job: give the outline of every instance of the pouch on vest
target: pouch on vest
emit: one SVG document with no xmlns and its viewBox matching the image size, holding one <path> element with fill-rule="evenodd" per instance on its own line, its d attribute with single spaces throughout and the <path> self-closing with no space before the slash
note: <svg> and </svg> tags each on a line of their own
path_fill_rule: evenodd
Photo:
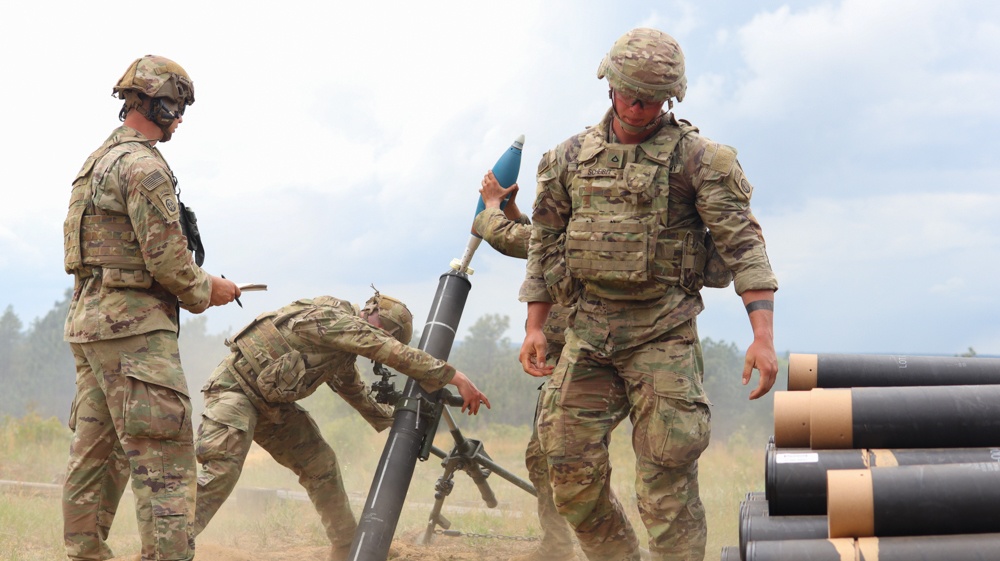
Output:
<svg viewBox="0 0 1000 561">
<path fill-rule="evenodd" d="M 696 294 L 704 285 L 704 273 L 707 253 L 704 243 L 704 232 L 688 231 L 684 237 L 682 247 L 682 256 L 680 270 L 679 286 L 686 292 L 690 294 Z"/>
<path fill-rule="evenodd" d="M 306 368 L 300 352 L 294 349 L 275 360 L 261 371 L 257 379 L 257 385 L 263 398 L 270 402 L 277 403 L 293 402 L 302 397 L 309 388 L 307 383 L 304 379 Z"/>
<path fill-rule="evenodd" d="M 146 289 L 152 286 L 152 278 L 150 273 L 145 270 L 129 270 L 106 267 L 102 269 L 102 285 L 107 288 L 117 288 Z"/>
<path fill-rule="evenodd" d="M 573 306 L 578 298 L 581 290 L 581 283 L 571 275 L 568 269 L 566 256 L 565 252 L 557 249 L 550 249 L 544 252 L 539 260 L 543 271 L 543 276 L 547 291 L 554 302 L 564 306 Z M 565 244 L 566 233 L 560 235 L 555 247 L 557 248 Z"/>
<path fill-rule="evenodd" d="M 704 270 L 704 286 L 711 288 L 725 288 L 729 286 L 733 279 L 732 273 L 725 263 L 720 255 L 712 237 L 711 233 L 707 233 L 705 238 L 706 258 Z"/>
<path fill-rule="evenodd" d="M 590 220 L 573 218 L 568 224 L 566 234 L 566 255 L 567 267 L 574 277 L 587 281 L 612 284 L 626 289 L 630 285 L 646 282 L 649 278 L 650 262 L 653 253 L 651 243 L 652 217 L 644 219 L 632 217 L 609 217 L 589 215 Z"/>
</svg>

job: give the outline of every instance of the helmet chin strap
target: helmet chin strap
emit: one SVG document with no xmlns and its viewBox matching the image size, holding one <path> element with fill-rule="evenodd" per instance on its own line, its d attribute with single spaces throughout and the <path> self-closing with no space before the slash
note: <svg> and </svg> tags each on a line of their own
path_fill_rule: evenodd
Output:
<svg viewBox="0 0 1000 561">
<path fill-rule="evenodd" d="M 153 98 L 150 101 L 145 117 L 149 120 L 154 123 L 160 128 L 162 135 L 159 142 L 166 142 L 170 140 L 172 136 L 170 128 L 173 123 L 179 116 L 179 112 L 170 110 L 164 103 L 163 98 Z"/>
</svg>

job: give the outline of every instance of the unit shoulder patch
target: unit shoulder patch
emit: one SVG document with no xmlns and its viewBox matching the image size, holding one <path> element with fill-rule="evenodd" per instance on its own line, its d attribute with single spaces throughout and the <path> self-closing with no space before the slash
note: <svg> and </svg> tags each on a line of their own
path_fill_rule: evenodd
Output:
<svg viewBox="0 0 1000 561">
<path fill-rule="evenodd" d="M 712 170 L 725 176 L 732 172 L 733 166 L 736 161 L 737 152 L 735 148 L 717 143 L 712 142 L 706 148 L 702 160 L 702 164 Z"/>
<path fill-rule="evenodd" d="M 159 168 L 153 170 L 139 181 L 137 190 L 168 220 L 175 220 L 179 218 L 179 207 L 173 187 L 173 183 L 165 172 Z"/>
</svg>

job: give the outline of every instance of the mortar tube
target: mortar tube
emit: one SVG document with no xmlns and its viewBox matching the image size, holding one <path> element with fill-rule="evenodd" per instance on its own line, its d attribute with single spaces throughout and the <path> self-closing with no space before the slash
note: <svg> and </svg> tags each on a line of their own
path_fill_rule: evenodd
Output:
<svg viewBox="0 0 1000 561">
<path fill-rule="evenodd" d="M 806 391 L 816 388 L 884 387 L 959 385 L 989 385 L 1000 384 L 1000 358 L 939 356 L 833 354 L 793 354 L 789 355 L 788 377 L 787 388 L 791 391 Z"/>
<path fill-rule="evenodd" d="M 437 403 L 437 392 L 430 394 L 423 391 L 416 379 L 408 378 L 403 393 L 394 413 L 394 421 L 376 471 L 348 556 L 349 561 L 385 561 L 387 557 L 417 460 L 421 453 L 425 439 L 433 439 L 432 427 L 436 427 L 440 414 L 431 418 L 420 411 L 421 398 Z M 452 270 L 442 274 L 418 347 L 438 359 L 447 360 L 456 335 L 458 326 L 471 286 L 466 274 Z M 400 407 L 400 403 L 413 403 L 414 407 Z"/>
</svg>

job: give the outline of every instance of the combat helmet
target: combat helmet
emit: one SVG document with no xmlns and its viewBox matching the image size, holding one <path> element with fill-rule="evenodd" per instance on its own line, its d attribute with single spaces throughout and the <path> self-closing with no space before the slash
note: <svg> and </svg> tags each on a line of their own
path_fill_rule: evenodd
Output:
<svg viewBox="0 0 1000 561">
<path fill-rule="evenodd" d="M 146 109 L 145 117 L 158 125 L 164 133 L 163 141 L 169 140 L 170 134 L 169 127 L 174 120 L 184 114 L 185 106 L 193 104 L 195 100 L 193 83 L 186 71 L 177 63 L 164 57 L 153 55 L 146 55 L 135 60 L 128 68 L 113 89 L 113 95 L 125 101 L 118 118 L 123 120 L 130 109 L 140 107 L 144 97 L 151 100 Z"/>
<path fill-rule="evenodd" d="M 685 72 L 684 56 L 679 45 L 673 37 L 658 30 L 647 28 L 637 28 L 628 32 L 617 40 L 600 64 L 597 73 L 599 79 L 607 78 L 611 89 L 646 102 L 667 102 L 672 108 L 672 98 L 676 98 L 678 102 L 683 101 L 687 83 Z"/>
<path fill-rule="evenodd" d="M 409 344 L 412 337 L 412 314 L 403 302 L 390 296 L 382 295 L 376 290 L 374 295 L 366 302 L 361 314 L 366 320 L 371 313 L 377 311 L 383 329 L 399 341 L 405 344 Z"/>
</svg>

